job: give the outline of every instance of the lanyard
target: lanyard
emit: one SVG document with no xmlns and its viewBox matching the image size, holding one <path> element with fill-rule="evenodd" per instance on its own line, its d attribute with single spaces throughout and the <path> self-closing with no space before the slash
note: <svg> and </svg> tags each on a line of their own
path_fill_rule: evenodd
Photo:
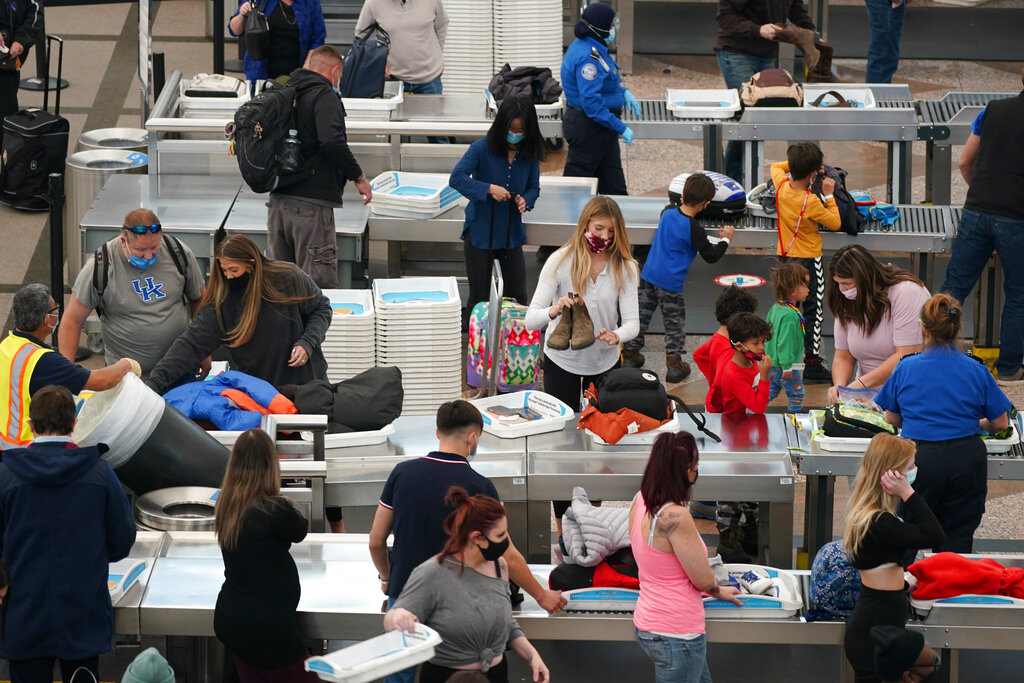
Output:
<svg viewBox="0 0 1024 683">
<path fill-rule="evenodd" d="M 796 240 L 809 197 L 811 193 L 808 187 L 805 195 L 798 218 L 796 226 L 793 232 L 792 238 L 786 248 L 782 250 L 782 256 L 786 256 Z M 781 230 L 781 213 L 778 208 L 778 202 L 779 192 L 777 189 L 776 196 L 776 207 L 778 218 L 778 223 L 777 223 L 780 240 L 780 248 L 782 235 Z M 788 177 L 782 183 L 788 182 Z M 779 189 L 781 191 L 781 182 Z"/>
<path fill-rule="evenodd" d="M 795 304 L 790 301 L 786 300 L 776 300 L 780 304 L 785 304 L 797 313 L 799 318 L 802 333 L 806 333 L 805 319 L 800 310 Z"/>
</svg>

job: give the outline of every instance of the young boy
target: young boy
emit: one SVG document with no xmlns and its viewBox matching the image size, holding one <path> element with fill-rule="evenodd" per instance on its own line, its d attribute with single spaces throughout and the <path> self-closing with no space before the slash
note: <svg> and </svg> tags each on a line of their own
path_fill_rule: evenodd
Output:
<svg viewBox="0 0 1024 683">
<path fill-rule="evenodd" d="M 805 319 L 797 306 L 806 299 L 809 293 L 809 275 L 807 269 L 799 263 L 787 262 L 779 265 L 771 272 L 777 300 L 770 310 L 766 319 L 772 328 L 772 338 L 766 344 L 766 353 L 773 359 L 769 379 L 770 383 L 769 402 L 784 389 L 788 400 L 787 409 L 790 413 L 801 412 L 804 395 L 802 373 L 804 368 L 803 357 L 803 347 Z"/>
<path fill-rule="evenodd" d="M 736 313 L 726 324 L 734 356 L 717 369 L 714 382 L 705 402 L 707 412 L 764 414 L 768 403 L 769 385 L 768 379 L 772 361 L 764 352 L 765 341 L 772 338 L 771 328 L 766 321 L 751 313 Z M 757 512 L 759 507 L 756 502 L 719 501 L 716 516 L 716 523 L 720 536 L 717 551 L 725 563 L 750 562 L 750 557 L 758 554 Z M 760 376 L 755 388 L 754 379 Z"/>
<path fill-rule="evenodd" d="M 728 320 L 736 313 L 755 313 L 758 305 L 756 297 L 746 289 L 734 284 L 724 289 L 715 302 L 715 317 L 720 326 L 710 339 L 695 350 L 693 357 L 699 369 L 705 377 L 709 386 L 713 385 L 717 368 L 732 358 L 733 352 L 726 325 Z"/>
<path fill-rule="evenodd" d="M 781 263 L 791 260 L 803 264 L 810 274 L 809 294 L 802 307 L 806 325 L 804 340 L 804 383 L 831 382 L 831 373 L 820 356 L 823 302 L 826 283 L 822 263 L 822 239 L 819 233 L 819 223 L 831 231 L 837 231 L 842 226 L 837 204 L 833 196 L 835 181 L 824 176 L 823 155 L 819 147 L 811 142 L 802 142 L 790 146 L 787 152 L 787 161 L 771 164 L 771 174 L 776 190 L 779 242 L 777 250 Z M 813 194 L 811 187 L 818 173 L 822 175 L 822 197 Z"/>
<path fill-rule="evenodd" d="M 636 337 L 623 345 L 622 364 L 627 367 L 642 367 L 645 361 L 640 351 L 644 345 L 644 336 L 656 308 L 661 305 L 665 329 L 666 361 L 667 368 L 666 383 L 679 383 L 690 374 L 690 365 L 681 360 L 685 350 L 685 308 L 683 289 L 688 269 L 698 252 L 707 263 L 714 263 L 723 256 L 734 233 L 734 228 L 728 224 L 718 229 L 719 242 L 713 245 L 695 217 L 708 206 L 715 193 L 714 182 L 705 174 L 695 173 L 687 177 L 680 196 L 670 185 L 670 199 L 674 202 L 662 212 L 654 240 L 642 271 L 638 294 L 640 319 L 640 331 Z"/>
</svg>

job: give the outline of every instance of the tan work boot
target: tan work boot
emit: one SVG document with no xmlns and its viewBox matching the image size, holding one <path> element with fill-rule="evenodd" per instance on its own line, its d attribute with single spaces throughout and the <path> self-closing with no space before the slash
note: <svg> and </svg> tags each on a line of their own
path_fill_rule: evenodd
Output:
<svg viewBox="0 0 1024 683">
<path fill-rule="evenodd" d="M 571 345 L 574 350 L 579 350 L 584 349 L 594 344 L 595 340 L 593 323 L 586 305 L 583 299 L 577 294 L 574 298 L 571 341 Z"/>
<path fill-rule="evenodd" d="M 567 307 L 562 310 L 561 317 L 554 330 L 547 336 L 547 344 L 550 348 L 558 350 L 565 350 L 569 348 L 573 317 L 573 312 L 572 307 Z"/>
<path fill-rule="evenodd" d="M 812 68 L 808 68 L 807 78 L 807 82 L 840 82 L 840 80 L 832 71 L 832 61 L 834 52 L 832 46 L 820 41 L 816 46 L 819 52 L 819 59 L 816 65 Z"/>
<path fill-rule="evenodd" d="M 645 362 L 645 357 L 641 352 L 623 349 L 621 353 L 621 363 L 622 367 L 627 367 L 640 368 L 644 366 Z"/>
<path fill-rule="evenodd" d="M 819 60 L 819 50 L 815 47 L 816 33 L 809 29 L 797 26 L 788 23 L 782 30 L 776 32 L 776 39 L 782 42 L 790 43 L 795 45 L 802 51 L 806 67 L 809 71 L 815 68 Z"/>
<path fill-rule="evenodd" d="M 666 383 L 677 383 L 682 381 L 689 376 L 691 369 L 690 364 L 683 362 L 680 354 L 666 354 L 666 364 L 667 368 L 666 379 Z"/>
</svg>

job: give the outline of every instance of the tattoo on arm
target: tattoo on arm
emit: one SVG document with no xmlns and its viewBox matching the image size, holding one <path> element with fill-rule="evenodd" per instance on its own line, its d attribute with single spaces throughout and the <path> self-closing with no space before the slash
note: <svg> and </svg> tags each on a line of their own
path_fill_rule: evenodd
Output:
<svg viewBox="0 0 1024 683">
<path fill-rule="evenodd" d="M 680 513 L 667 511 L 660 517 L 656 526 L 656 536 L 667 538 L 675 531 L 679 524 L 681 516 Z"/>
</svg>

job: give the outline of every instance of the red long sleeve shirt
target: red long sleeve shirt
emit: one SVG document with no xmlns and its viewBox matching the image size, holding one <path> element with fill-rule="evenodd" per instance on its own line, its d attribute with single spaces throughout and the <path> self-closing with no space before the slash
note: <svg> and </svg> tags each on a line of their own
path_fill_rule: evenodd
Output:
<svg viewBox="0 0 1024 683">
<path fill-rule="evenodd" d="M 754 381 L 759 375 L 758 365 L 753 365 L 749 368 L 742 368 L 731 361 L 719 367 L 713 384 L 706 397 L 705 406 L 708 412 L 719 413 L 744 413 L 748 410 L 755 414 L 764 414 L 769 400 L 769 380 L 760 380 L 754 387 Z"/>
</svg>

